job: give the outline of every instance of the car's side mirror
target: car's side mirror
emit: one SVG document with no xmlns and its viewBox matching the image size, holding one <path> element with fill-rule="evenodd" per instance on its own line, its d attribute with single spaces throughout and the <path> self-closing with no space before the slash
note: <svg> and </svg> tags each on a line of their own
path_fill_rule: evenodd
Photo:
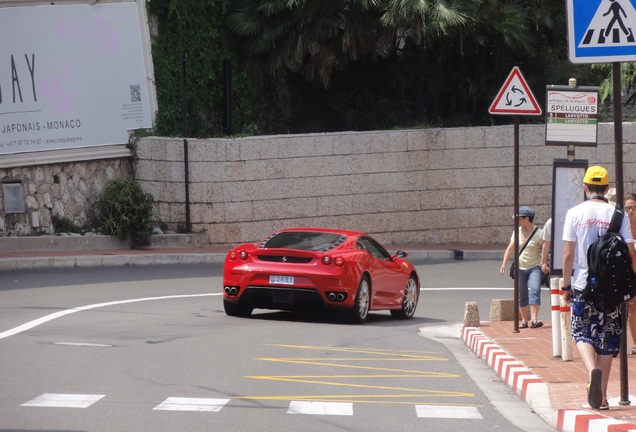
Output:
<svg viewBox="0 0 636 432">
<path fill-rule="evenodd" d="M 405 251 L 399 250 L 395 253 L 394 257 L 400 259 L 402 259 L 408 257 L 408 253 Z"/>
</svg>

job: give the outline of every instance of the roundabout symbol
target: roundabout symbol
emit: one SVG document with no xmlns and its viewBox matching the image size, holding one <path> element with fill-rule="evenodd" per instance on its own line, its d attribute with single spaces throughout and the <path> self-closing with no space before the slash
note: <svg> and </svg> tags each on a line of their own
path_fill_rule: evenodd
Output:
<svg viewBox="0 0 636 432">
<path fill-rule="evenodd" d="M 526 115 L 541 115 L 542 111 L 521 73 L 518 67 L 514 67 L 505 82 L 494 101 L 491 105 L 489 111 L 492 114 L 515 115 L 525 114 Z"/>
</svg>

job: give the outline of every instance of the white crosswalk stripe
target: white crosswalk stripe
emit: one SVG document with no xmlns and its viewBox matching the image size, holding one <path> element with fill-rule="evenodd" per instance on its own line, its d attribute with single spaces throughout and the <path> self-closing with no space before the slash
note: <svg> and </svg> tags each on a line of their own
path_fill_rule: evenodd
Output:
<svg viewBox="0 0 636 432">
<path fill-rule="evenodd" d="M 322 415 L 334 415 L 349 416 L 353 415 L 353 403 L 322 402 L 302 401 L 292 401 L 287 412 L 289 414 L 299 414 Z"/>
<path fill-rule="evenodd" d="M 152 410 L 180 411 L 196 411 L 219 412 L 229 401 L 229 399 L 198 398 L 197 398 L 170 397 Z"/>
<path fill-rule="evenodd" d="M 232 401 L 228 398 L 203 398 L 169 397 L 152 410 L 161 411 L 219 412 Z M 67 394 L 45 393 L 21 405 L 25 407 L 81 408 L 87 408 L 106 396 L 105 395 L 89 394 Z M 286 414 L 341 416 L 354 416 L 353 403 L 312 401 L 290 401 Z M 415 405 L 415 415 L 419 418 L 456 419 L 483 419 L 477 407 L 468 406 Z"/>
<path fill-rule="evenodd" d="M 106 395 L 78 394 L 59 394 L 45 393 L 32 400 L 21 405 L 21 406 L 34 407 L 49 407 L 72 408 L 87 408 L 105 396 Z"/>
<path fill-rule="evenodd" d="M 416 405 L 416 409 L 417 417 L 422 418 L 437 418 L 470 419 L 482 419 L 481 415 L 476 407 L 462 406 L 448 406 L 426 405 Z"/>
</svg>

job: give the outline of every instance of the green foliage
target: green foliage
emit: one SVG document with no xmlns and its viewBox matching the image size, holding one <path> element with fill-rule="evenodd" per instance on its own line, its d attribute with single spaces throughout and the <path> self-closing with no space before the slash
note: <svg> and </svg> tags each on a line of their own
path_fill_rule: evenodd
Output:
<svg viewBox="0 0 636 432">
<path fill-rule="evenodd" d="M 280 112 L 272 101 L 276 99 L 273 95 L 274 89 L 271 81 L 251 79 L 237 61 L 234 46 L 225 22 L 227 1 L 221 0 L 202 0 L 190 1 L 168 0 L 152 0 L 147 3 L 149 14 L 158 20 L 158 35 L 151 39 L 159 109 L 156 116 L 156 134 L 167 136 L 210 137 L 224 135 L 224 93 L 223 60 L 231 61 L 232 80 L 231 115 L 233 133 L 241 133 L 247 125 L 256 124 L 262 133 L 273 132 L 281 127 Z M 187 59 L 187 80 L 184 88 L 184 63 Z M 184 93 L 186 94 L 187 118 L 184 109 Z"/>
<path fill-rule="evenodd" d="M 487 109 L 513 66 L 519 66 L 541 105 L 547 84 L 566 85 L 569 77 L 578 77 L 580 85 L 599 85 L 598 74 L 587 65 L 573 65 L 568 61 L 565 1 L 556 0 L 353 0 L 344 2 L 339 0 L 199 0 L 195 1 L 154 0 L 147 2 L 149 12 L 159 23 L 157 36 L 153 38 L 153 55 L 158 95 L 157 134 L 183 136 L 185 119 L 192 137 L 223 136 L 223 60 L 229 60 L 232 68 L 232 135 L 388 129 L 401 125 L 461 126 L 510 122 L 510 116 L 490 116 Z M 184 119 L 182 75 L 184 54 L 188 60 L 187 102 L 189 117 Z"/>
<path fill-rule="evenodd" d="M 61 217 L 53 214 L 52 218 L 52 222 L 54 229 L 56 233 L 83 233 L 85 230 L 81 227 L 75 224 L 75 222 L 70 218 L 66 216 Z"/>
<path fill-rule="evenodd" d="M 154 200 L 151 194 L 145 193 L 138 182 L 133 179 L 115 179 L 108 184 L 100 196 L 97 203 L 99 227 L 104 234 L 116 236 L 123 240 L 130 239 L 132 247 L 144 247 L 150 245 L 151 231 L 152 204 Z"/>
</svg>

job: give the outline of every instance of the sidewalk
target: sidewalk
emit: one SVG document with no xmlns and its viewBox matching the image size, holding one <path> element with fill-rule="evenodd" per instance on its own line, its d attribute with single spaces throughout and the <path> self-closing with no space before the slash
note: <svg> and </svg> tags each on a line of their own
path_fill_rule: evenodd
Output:
<svg viewBox="0 0 636 432">
<path fill-rule="evenodd" d="M 566 432 L 601 432 L 636 431 L 636 398 L 630 395 L 631 405 L 619 405 L 621 397 L 620 380 L 620 358 L 614 360 L 608 391 L 610 411 L 599 411 L 591 409 L 587 403 L 585 384 L 588 380 L 586 371 L 572 342 L 573 360 L 567 362 L 553 356 L 552 335 L 552 322 L 544 321 L 544 327 L 537 329 L 521 329 L 518 333 L 514 333 L 514 323 L 509 321 L 481 322 L 479 327 L 467 327 L 463 328 L 461 337 L 469 348 L 487 363 L 532 409 L 543 417 L 556 430 Z M 629 389 L 633 395 L 636 391 L 636 355 L 628 355 Z"/>
</svg>

